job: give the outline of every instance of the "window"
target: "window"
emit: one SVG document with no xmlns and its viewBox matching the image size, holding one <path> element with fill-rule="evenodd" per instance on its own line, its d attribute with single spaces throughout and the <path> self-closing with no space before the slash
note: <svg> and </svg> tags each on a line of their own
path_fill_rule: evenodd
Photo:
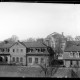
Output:
<svg viewBox="0 0 80 80">
<path fill-rule="evenodd" d="M 21 52 L 23 52 L 23 49 L 21 49 Z"/>
<path fill-rule="evenodd" d="M 79 53 L 79 58 L 80 56 L 80 51 Z"/>
<path fill-rule="evenodd" d="M 70 53 L 70 57 L 73 57 L 73 53 L 71 51 Z"/>
<path fill-rule="evenodd" d="M 44 63 L 44 58 L 41 58 L 41 63 Z"/>
<path fill-rule="evenodd" d="M 23 58 L 21 56 L 20 61 L 21 62 L 23 62 Z"/>
<path fill-rule="evenodd" d="M 30 49 L 31 53 L 33 50 L 34 49 Z"/>
<path fill-rule="evenodd" d="M 15 57 L 14 58 L 13 56 L 12 61 L 15 62 Z"/>
<path fill-rule="evenodd" d="M 73 56 L 75 56 L 75 52 L 73 52 Z"/>
<path fill-rule="evenodd" d="M 35 58 L 35 62 L 37 65 L 38 61 L 38 58 Z"/>
<path fill-rule="evenodd" d="M 4 49 L 2 49 L 2 52 L 4 52 Z"/>
<path fill-rule="evenodd" d="M 36 52 L 40 52 L 40 49 L 36 49 Z"/>
<path fill-rule="evenodd" d="M 72 61 L 70 61 L 70 65 L 72 66 Z"/>
<path fill-rule="evenodd" d="M 77 51 L 76 56 L 77 57 L 79 57 L 79 53 Z"/>
<path fill-rule="evenodd" d="M 43 48 L 41 48 L 41 52 L 44 52 L 46 50 Z"/>
<path fill-rule="evenodd" d="M 19 58 L 17 56 L 16 61 L 17 62 L 19 62 Z"/>
<path fill-rule="evenodd" d="M 30 48 L 29 47 L 28 52 L 32 52 L 34 50 Z"/>
<path fill-rule="evenodd" d="M 29 58 L 29 63 L 32 63 L 32 58 Z"/>
<path fill-rule="evenodd" d="M 13 49 L 13 52 L 15 52 L 15 49 Z"/>
</svg>

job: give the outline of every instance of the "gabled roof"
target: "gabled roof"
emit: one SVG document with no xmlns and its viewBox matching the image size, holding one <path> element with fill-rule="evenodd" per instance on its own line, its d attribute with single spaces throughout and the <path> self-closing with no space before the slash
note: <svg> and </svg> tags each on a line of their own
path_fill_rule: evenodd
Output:
<svg viewBox="0 0 80 80">
<path fill-rule="evenodd" d="M 80 51 L 80 46 L 74 45 L 73 46 L 65 48 L 64 52 L 65 50 L 65 52 L 72 51 Z"/>
<path fill-rule="evenodd" d="M 14 43 L 14 44 L 10 46 L 10 48 L 16 44 L 17 43 L 19 43 L 26 47 L 24 43 L 19 41 L 18 39 L 18 41 Z"/>
<path fill-rule="evenodd" d="M 44 43 L 38 42 L 23 42 L 23 44 L 27 47 L 46 47 L 46 45 L 42 44 Z"/>
</svg>

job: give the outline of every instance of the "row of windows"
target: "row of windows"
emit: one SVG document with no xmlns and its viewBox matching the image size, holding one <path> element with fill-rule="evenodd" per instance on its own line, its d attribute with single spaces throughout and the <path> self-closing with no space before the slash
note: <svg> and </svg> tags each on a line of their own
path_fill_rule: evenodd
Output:
<svg viewBox="0 0 80 80">
<path fill-rule="evenodd" d="M 6 49 L 1 48 L 0 50 L 1 52 L 5 52 L 5 51 L 9 52 L 9 49 L 5 48 Z"/>
<path fill-rule="evenodd" d="M 35 62 L 34 63 L 38 64 L 39 60 L 38 58 L 35 58 Z M 44 63 L 44 58 L 41 58 L 40 62 L 43 63 Z M 29 63 L 32 63 L 32 58 L 29 58 Z"/>
<path fill-rule="evenodd" d="M 40 49 L 38 48 L 35 49 L 29 48 L 28 47 L 27 52 L 34 52 L 32 51 L 40 52 L 44 52 L 46 50 L 43 48 Z"/>
<path fill-rule="evenodd" d="M 23 62 L 23 58 L 22 57 L 18 58 L 20 57 L 13 57 L 12 60 L 12 62 Z"/>
<path fill-rule="evenodd" d="M 13 49 L 13 52 L 23 52 L 23 49 Z"/>
<path fill-rule="evenodd" d="M 43 48 L 40 49 L 38 48 L 35 49 L 29 48 L 28 47 L 27 52 L 34 52 L 32 51 L 40 52 L 44 52 L 46 50 Z M 13 52 L 23 52 L 23 49 L 13 49 Z M 9 49 L 5 48 L 7 49 L 0 49 L 1 52 L 5 52 L 5 51 L 9 52 Z"/>
<path fill-rule="evenodd" d="M 80 57 L 80 52 L 70 52 L 70 57 Z"/>
</svg>

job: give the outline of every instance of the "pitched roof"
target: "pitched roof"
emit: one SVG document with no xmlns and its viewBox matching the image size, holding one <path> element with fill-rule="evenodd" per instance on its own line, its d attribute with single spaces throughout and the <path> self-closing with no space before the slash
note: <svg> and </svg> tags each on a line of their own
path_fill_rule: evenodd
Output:
<svg viewBox="0 0 80 80">
<path fill-rule="evenodd" d="M 38 42 L 23 42 L 23 44 L 27 47 L 46 47 L 46 45 L 42 44 L 44 43 Z"/>
<path fill-rule="evenodd" d="M 72 51 L 80 51 L 80 46 L 74 45 L 73 46 L 65 48 L 64 52 L 65 50 L 65 52 Z"/>
<path fill-rule="evenodd" d="M 14 43 L 15 42 L 11 42 L 7 43 L 1 42 L 0 44 L 0 48 L 7 48 L 11 47 Z"/>
</svg>

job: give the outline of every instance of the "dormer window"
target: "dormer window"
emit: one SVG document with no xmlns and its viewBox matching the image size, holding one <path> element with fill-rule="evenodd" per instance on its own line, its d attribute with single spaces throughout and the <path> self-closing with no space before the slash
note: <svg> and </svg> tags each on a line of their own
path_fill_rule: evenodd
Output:
<svg viewBox="0 0 80 80">
<path fill-rule="evenodd" d="M 28 52 L 32 52 L 34 50 L 30 48 L 29 48 Z"/>
<path fill-rule="evenodd" d="M 36 52 L 40 52 L 40 49 L 36 49 Z"/>
<path fill-rule="evenodd" d="M 44 52 L 46 50 L 43 48 L 41 48 L 41 52 Z"/>
<path fill-rule="evenodd" d="M 70 57 L 73 57 L 73 52 L 70 52 Z"/>
<path fill-rule="evenodd" d="M 76 55 L 76 57 L 79 57 L 79 52 L 77 52 Z"/>
</svg>

